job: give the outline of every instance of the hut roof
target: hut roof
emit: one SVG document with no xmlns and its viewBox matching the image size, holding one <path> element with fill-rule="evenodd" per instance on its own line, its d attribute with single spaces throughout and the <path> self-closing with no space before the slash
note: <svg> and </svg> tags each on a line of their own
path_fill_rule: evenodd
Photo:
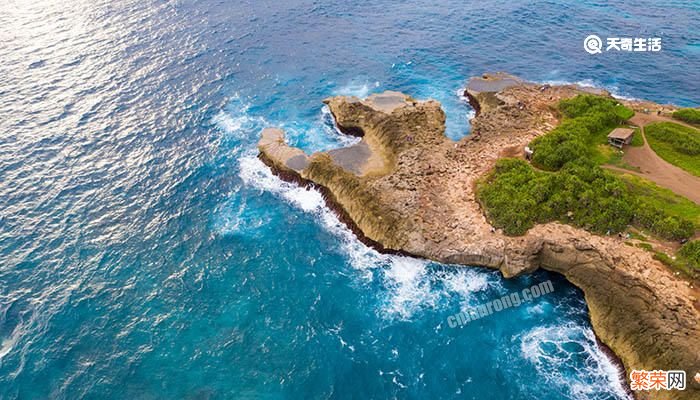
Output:
<svg viewBox="0 0 700 400">
<path fill-rule="evenodd" d="M 634 133 L 634 129 L 624 128 L 615 128 L 608 136 L 609 139 L 615 139 L 626 140 L 631 137 Z"/>
</svg>

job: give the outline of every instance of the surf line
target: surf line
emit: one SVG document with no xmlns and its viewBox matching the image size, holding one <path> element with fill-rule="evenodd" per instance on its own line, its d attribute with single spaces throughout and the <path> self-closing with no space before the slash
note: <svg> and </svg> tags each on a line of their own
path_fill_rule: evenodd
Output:
<svg viewBox="0 0 700 400">
<path fill-rule="evenodd" d="M 448 326 L 452 328 L 462 327 L 473 321 L 486 317 L 509 308 L 518 307 L 524 303 L 531 302 L 543 295 L 553 292 L 554 288 L 551 280 L 547 280 L 536 285 L 526 288 L 519 292 L 514 292 L 500 298 L 478 305 L 467 311 L 464 311 L 447 317 Z"/>
</svg>

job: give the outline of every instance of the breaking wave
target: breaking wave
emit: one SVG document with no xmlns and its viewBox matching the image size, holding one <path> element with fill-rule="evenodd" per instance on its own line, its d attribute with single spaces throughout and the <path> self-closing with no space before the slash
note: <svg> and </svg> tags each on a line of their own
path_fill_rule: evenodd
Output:
<svg viewBox="0 0 700 400">
<path fill-rule="evenodd" d="M 575 399 L 606 399 L 613 396 L 617 398 L 630 399 L 620 381 L 617 368 L 598 346 L 593 331 L 589 328 L 570 323 L 565 325 L 555 326 L 542 326 L 533 328 L 520 338 L 520 347 L 522 356 L 530 362 L 547 382 L 557 388 L 565 395 L 570 396 Z"/>
<path fill-rule="evenodd" d="M 605 85 L 591 79 L 587 79 L 583 80 L 577 81 L 553 80 L 547 80 L 541 83 L 552 85 L 576 85 L 580 86 L 584 88 L 592 88 L 603 89 L 609 92 L 615 97 L 624 100 L 640 100 L 624 93 L 618 86 L 614 85 Z"/>
<path fill-rule="evenodd" d="M 403 256 L 382 254 L 360 242 L 349 228 L 339 220 L 334 212 L 327 207 L 321 193 L 314 189 L 301 187 L 295 184 L 283 181 L 272 173 L 253 153 L 239 158 L 239 175 L 244 185 L 273 194 L 302 211 L 314 215 L 315 219 L 324 229 L 338 238 L 341 250 L 347 257 L 352 268 L 359 272 L 359 277 L 370 281 L 378 278 L 385 293 L 382 300 L 380 314 L 386 318 L 410 319 L 421 310 L 434 308 L 453 296 L 459 296 L 463 304 L 467 304 L 473 294 L 498 284 L 495 274 L 475 269 L 458 268 L 435 268 L 436 264 L 426 260 Z"/>
</svg>

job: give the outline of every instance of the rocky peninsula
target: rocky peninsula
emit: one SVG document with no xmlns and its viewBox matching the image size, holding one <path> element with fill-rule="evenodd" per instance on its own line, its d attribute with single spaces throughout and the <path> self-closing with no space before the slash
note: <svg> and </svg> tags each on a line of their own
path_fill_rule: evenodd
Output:
<svg viewBox="0 0 700 400">
<path fill-rule="evenodd" d="M 555 106 L 559 101 L 593 90 L 572 85 L 545 85 L 526 82 L 506 74 L 493 74 L 471 79 L 465 93 L 478 115 L 472 120 L 472 134 L 455 142 L 445 136 L 445 115 L 439 103 L 433 100 L 419 101 L 401 93 L 386 92 L 363 99 L 339 96 L 325 100 L 341 132 L 361 137 L 360 142 L 348 147 L 310 155 L 285 143 L 284 132 L 273 128 L 264 129 L 258 146 L 261 159 L 283 178 L 319 188 L 329 204 L 363 241 L 383 251 L 403 253 L 451 264 L 474 265 L 499 269 L 505 277 L 511 277 L 541 268 L 561 274 L 584 292 L 593 327 L 600 340 L 615 352 L 628 372 L 634 369 L 686 370 L 688 388 L 684 391 L 639 392 L 638 398 L 673 399 L 700 399 L 700 294 L 698 290 L 654 259 L 649 252 L 627 245 L 618 237 L 600 236 L 560 223 L 539 224 L 522 236 L 509 237 L 490 225 L 477 199 L 476 183 L 491 170 L 498 158 L 519 156 L 530 141 L 554 128 L 559 122 Z"/>
</svg>

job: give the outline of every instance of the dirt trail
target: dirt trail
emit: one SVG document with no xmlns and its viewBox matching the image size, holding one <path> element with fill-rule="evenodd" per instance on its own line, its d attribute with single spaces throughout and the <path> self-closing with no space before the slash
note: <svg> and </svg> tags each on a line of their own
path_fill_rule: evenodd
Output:
<svg viewBox="0 0 700 400">
<path fill-rule="evenodd" d="M 637 113 L 630 121 L 633 124 L 640 127 L 645 144 L 641 147 L 636 147 L 628 146 L 625 150 L 624 161 L 631 165 L 639 168 L 641 172 L 636 172 L 615 167 L 610 166 L 606 166 L 606 168 L 636 175 L 643 177 L 654 182 L 660 186 L 667 188 L 678 194 L 687 198 L 695 203 L 700 204 L 700 178 L 693 175 L 680 168 L 673 165 L 664 160 L 653 151 L 649 145 L 644 132 L 644 127 L 649 124 L 657 122 L 671 122 L 686 126 L 693 127 L 689 125 L 666 117 L 650 114 Z"/>
<path fill-rule="evenodd" d="M 413 255 L 449 264 L 475 265 L 499 269 L 506 278 L 543 268 L 561 274 L 584 292 L 593 328 L 602 342 L 610 347 L 623 361 L 626 371 L 671 366 L 688 372 L 687 390 L 672 393 L 675 400 L 698 400 L 700 391 L 700 381 L 696 384 L 693 377 L 700 373 L 700 313 L 697 290 L 643 249 L 626 245 L 621 238 L 594 235 L 573 227 L 556 223 L 537 225 L 522 236 L 507 237 L 490 225 L 477 199 L 476 184 L 494 165 L 502 152 L 522 147 L 558 124 L 553 108 L 562 100 L 582 93 L 576 87 L 532 84 L 498 76 L 486 75 L 470 80 L 467 89 L 468 97 L 479 113 L 472 121 L 473 132 L 478 132 L 479 140 L 465 138 L 456 143 L 445 137 L 445 114 L 436 101 L 420 101 L 404 96 L 404 105 L 394 108 L 393 94 L 382 96 L 381 104 L 345 97 L 334 97 L 326 101 L 340 131 L 363 132 L 363 138 L 393 161 L 383 173 L 372 176 L 357 175 L 353 163 L 347 169 L 339 165 L 328 152 L 305 156 L 302 150 L 288 147 L 280 130 L 265 131 L 259 143 L 260 158 L 284 179 L 305 184 L 313 183 L 342 220 L 366 243 L 388 252 Z M 512 85 L 495 92 L 475 92 L 469 88 L 483 89 L 482 81 L 505 80 Z"/>
</svg>

